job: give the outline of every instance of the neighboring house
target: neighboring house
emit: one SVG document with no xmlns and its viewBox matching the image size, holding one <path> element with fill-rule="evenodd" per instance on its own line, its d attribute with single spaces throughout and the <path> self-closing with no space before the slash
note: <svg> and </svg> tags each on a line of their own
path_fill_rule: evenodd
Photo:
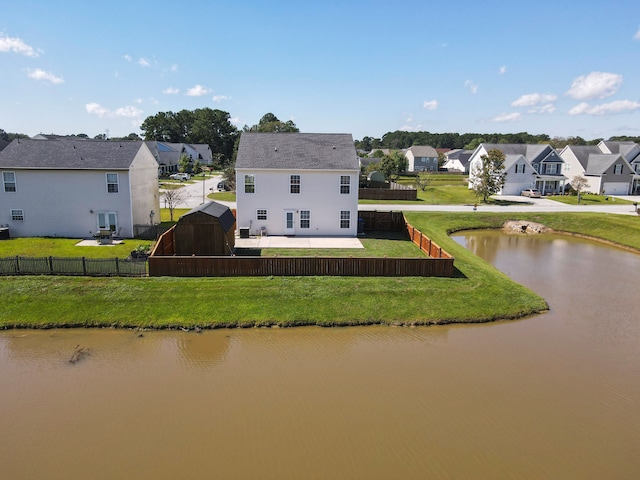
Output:
<svg viewBox="0 0 640 480">
<path fill-rule="evenodd" d="M 389 155 L 394 151 L 393 149 L 381 148 L 375 148 L 371 150 L 368 155 L 370 157 L 374 157 L 379 158 L 377 157 L 376 156 L 376 152 L 380 151 L 384 155 Z"/>
<path fill-rule="evenodd" d="M 7 141 L 3 139 L 0 139 L 0 151 L 2 151 L 5 147 L 9 145 L 10 142 Z"/>
<path fill-rule="evenodd" d="M 563 173 L 569 178 L 569 182 L 577 176 L 583 176 L 587 179 L 588 184 L 584 191 L 612 195 L 627 195 L 631 192 L 635 176 L 632 167 L 622 153 L 604 153 L 600 147 L 595 145 L 581 146 L 568 145 L 559 153 L 564 161 Z"/>
<path fill-rule="evenodd" d="M 150 224 L 155 214 L 158 221 L 160 212 L 156 161 L 146 145 L 140 141 L 103 141 L 74 138 L 61 138 L 48 140 L 16 139 L 0 153 L 0 225 L 8 225 L 12 237 L 58 237 L 83 238 L 93 236 L 100 230 L 110 230 L 116 235 L 123 237 L 133 237 L 133 224 Z"/>
<path fill-rule="evenodd" d="M 356 236 L 358 227 L 358 206 L 359 162 L 351 134 L 264 133 L 242 132 L 236 162 L 236 178 L 237 226 L 241 233 L 248 230 L 250 234 L 322 236 Z"/>
<path fill-rule="evenodd" d="M 601 141 L 598 146 L 602 151 L 604 153 L 609 153 L 613 154 L 618 153 L 622 154 L 625 159 L 631 166 L 633 173 L 632 184 L 630 193 L 634 195 L 640 195 L 640 145 L 634 142 L 628 141 Z"/>
<path fill-rule="evenodd" d="M 211 165 L 213 156 L 209 145 L 205 144 L 172 143 L 157 141 L 144 141 L 152 153 L 158 164 L 158 173 L 161 175 L 173 173 L 177 172 L 179 168 L 179 161 L 183 154 L 190 158 L 191 165 L 197 161 L 203 165 Z"/>
<path fill-rule="evenodd" d="M 487 155 L 489 151 L 496 149 L 502 151 L 505 156 L 505 167 L 506 179 L 505 184 L 499 193 L 501 195 L 520 195 L 523 190 L 530 188 L 537 188 L 543 195 L 560 194 L 564 192 L 566 178 L 562 173 L 563 160 L 558 154 L 556 150 L 549 145 L 527 144 L 487 144 L 483 143 L 475 149 L 469 160 L 470 181 L 474 176 L 475 169 L 482 162 L 481 157 Z M 471 180 L 468 188 L 472 188 Z"/>
<path fill-rule="evenodd" d="M 473 153 L 473 150 L 469 150 L 455 149 L 445 153 L 447 159 L 443 167 L 445 169 L 450 172 L 469 173 L 469 162 L 470 158 Z"/>
<path fill-rule="evenodd" d="M 404 151 L 407 161 L 407 172 L 438 171 L 438 154 L 435 148 L 428 146 L 420 146 L 414 145 Z"/>
</svg>

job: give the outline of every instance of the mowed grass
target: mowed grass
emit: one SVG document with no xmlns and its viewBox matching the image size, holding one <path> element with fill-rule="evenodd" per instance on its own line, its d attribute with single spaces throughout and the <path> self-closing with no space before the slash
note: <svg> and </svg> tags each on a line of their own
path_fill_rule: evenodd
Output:
<svg viewBox="0 0 640 480">
<path fill-rule="evenodd" d="M 587 194 L 582 194 L 580 197 L 580 205 L 603 205 L 626 204 L 632 204 L 633 202 L 623 199 L 603 195 Z M 549 196 L 544 198 L 570 205 L 578 205 L 578 199 L 577 195 L 558 195 L 556 196 Z"/>
<path fill-rule="evenodd" d="M 50 238 L 16 238 L 8 240 L 0 241 L 0 258 L 20 256 L 27 257 L 66 257 L 107 258 L 125 258 L 129 256 L 132 250 L 139 246 L 152 245 L 152 241 L 133 239 L 125 239 L 123 243 L 106 246 L 75 246 L 82 239 Z"/>
<path fill-rule="evenodd" d="M 518 284 L 452 240 L 448 233 L 464 229 L 500 227 L 505 220 L 527 220 L 543 223 L 557 230 L 593 236 L 640 250 L 640 218 L 629 216 L 584 213 L 574 214 L 519 214 L 412 212 L 406 214 L 409 222 L 427 234 L 455 257 L 457 274 L 454 278 L 308 277 L 180 278 L 0 277 L 0 295 L 3 299 L 3 307 L 0 311 L 0 327 L 111 326 L 115 327 L 192 328 L 314 325 L 361 325 L 374 323 L 410 325 L 481 322 L 522 317 L 546 310 L 546 302 L 532 291 Z"/>
</svg>

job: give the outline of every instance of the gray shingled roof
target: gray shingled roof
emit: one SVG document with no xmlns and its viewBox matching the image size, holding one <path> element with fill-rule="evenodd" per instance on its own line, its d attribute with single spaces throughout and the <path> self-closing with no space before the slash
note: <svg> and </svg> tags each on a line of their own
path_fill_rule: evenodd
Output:
<svg viewBox="0 0 640 480">
<path fill-rule="evenodd" d="M 229 207 L 213 201 L 210 201 L 194 208 L 180 217 L 180 218 L 200 212 L 218 219 L 225 232 L 227 232 L 232 228 L 235 223 L 235 217 Z"/>
<path fill-rule="evenodd" d="M 414 157 L 422 157 L 437 158 L 438 156 L 436 149 L 430 146 L 418 145 L 414 145 L 407 149 L 407 151 L 411 151 Z"/>
<path fill-rule="evenodd" d="M 298 133 L 270 133 L 242 132 L 236 162 L 236 168 L 251 169 L 322 170 L 359 170 L 359 162 L 351 134 L 320 134 Z"/>
<path fill-rule="evenodd" d="M 532 164 L 540 161 L 550 153 L 551 147 L 547 144 L 489 144 L 485 143 L 483 145 L 487 151 L 494 149 L 497 149 L 503 152 L 505 156 L 512 155 L 522 155 Z"/>
<path fill-rule="evenodd" d="M 591 154 L 588 158 L 588 162 L 585 170 L 585 174 L 598 175 L 602 174 L 616 161 L 622 156 L 618 154 Z"/>
<path fill-rule="evenodd" d="M 0 153 L 0 168 L 41 169 L 61 169 L 82 170 L 103 169 L 123 170 L 128 169 L 137 153 L 144 144 L 140 141 L 103 141 L 73 138 L 75 139 L 58 138 L 48 140 L 16 139 Z"/>
<path fill-rule="evenodd" d="M 601 150 L 596 146 L 592 145 L 580 146 L 576 146 L 572 145 L 567 147 L 574 155 L 586 171 L 589 160 L 589 155 L 602 155 Z"/>
</svg>

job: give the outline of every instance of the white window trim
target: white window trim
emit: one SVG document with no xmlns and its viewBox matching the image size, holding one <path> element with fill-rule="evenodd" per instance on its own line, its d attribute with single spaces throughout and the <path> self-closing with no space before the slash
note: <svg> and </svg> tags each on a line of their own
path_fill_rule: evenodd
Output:
<svg viewBox="0 0 640 480">
<path fill-rule="evenodd" d="M 350 194 L 351 192 L 351 175 L 341 175 L 340 178 L 340 194 Z M 346 187 L 345 191 L 343 191 L 343 187 Z M 346 179 L 346 182 L 344 182 L 344 179 Z"/>
<path fill-rule="evenodd" d="M 16 175 L 14 171 L 3 171 L 2 173 L 3 185 L 3 191 L 6 193 L 16 193 L 17 191 L 17 179 Z M 13 181 L 7 181 L 5 178 L 5 174 L 12 174 L 13 176 Z M 13 186 L 14 190 L 7 190 L 7 184 L 13 184 Z"/>
<path fill-rule="evenodd" d="M 349 210 L 341 210 L 340 213 L 340 228 L 343 229 L 349 229 L 351 226 L 351 211 Z M 343 226 L 343 221 L 347 222 L 345 226 Z"/>
<path fill-rule="evenodd" d="M 291 174 L 289 180 L 289 192 L 290 194 L 294 194 L 296 195 L 301 193 L 301 175 L 297 174 Z M 298 192 L 294 192 L 294 187 L 297 187 Z M 297 179 L 297 183 L 293 181 Z"/>
<path fill-rule="evenodd" d="M 614 167 L 614 175 L 621 175 L 623 170 L 623 165 L 621 164 L 615 164 Z"/>
<path fill-rule="evenodd" d="M 108 172 L 105 174 L 106 182 L 107 193 L 111 193 L 114 194 L 119 193 L 119 176 L 117 172 Z M 111 175 L 115 175 L 116 181 L 114 182 L 110 182 L 109 180 L 109 176 Z M 110 185 L 115 185 L 116 187 L 116 191 L 110 191 L 109 188 Z"/>
<path fill-rule="evenodd" d="M 302 229 L 310 229 L 311 227 L 310 221 L 311 219 L 311 210 L 300 210 L 300 217 L 299 215 L 300 227 Z M 306 226 L 303 226 L 303 221 L 304 221 L 308 222 Z M 304 214 L 308 214 L 307 218 L 303 218 Z"/>
<path fill-rule="evenodd" d="M 253 174 L 244 174 L 244 193 L 252 194 L 256 192 L 255 183 L 255 175 Z M 252 190 L 254 191 L 247 191 L 247 186 L 253 186 Z"/>
<path fill-rule="evenodd" d="M 11 209 L 10 212 L 11 220 L 14 221 L 24 221 L 24 210 L 22 209 Z M 22 217 L 20 218 L 14 218 L 16 217 Z"/>
</svg>

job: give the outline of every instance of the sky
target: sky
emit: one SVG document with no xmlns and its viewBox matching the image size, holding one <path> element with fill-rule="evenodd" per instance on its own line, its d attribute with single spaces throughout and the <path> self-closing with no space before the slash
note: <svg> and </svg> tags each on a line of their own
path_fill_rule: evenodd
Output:
<svg viewBox="0 0 640 480">
<path fill-rule="evenodd" d="M 237 128 L 256 124 L 265 113 L 272 112 L 282 121 L 292 120 L 303 133 L 351 133 L 355 139 L 381 136 L 395 130 L 470 133 L 529 133 L 563 137 L 580 136 L 588 140 L 621 135 L 640 136 L 640 2 L 633 0 L 589 2 L 569 0 L 511 1 L 379 1 L 329 0 L 306 2 L 298 0 L 121 1 L 24 0 L 0 2 L 0 130 L 32 136 L 41 133 L 123 136 L 138 132 L 145 118 L 162 112 L 211 108 L 226 111 Z"/>
</svg>

